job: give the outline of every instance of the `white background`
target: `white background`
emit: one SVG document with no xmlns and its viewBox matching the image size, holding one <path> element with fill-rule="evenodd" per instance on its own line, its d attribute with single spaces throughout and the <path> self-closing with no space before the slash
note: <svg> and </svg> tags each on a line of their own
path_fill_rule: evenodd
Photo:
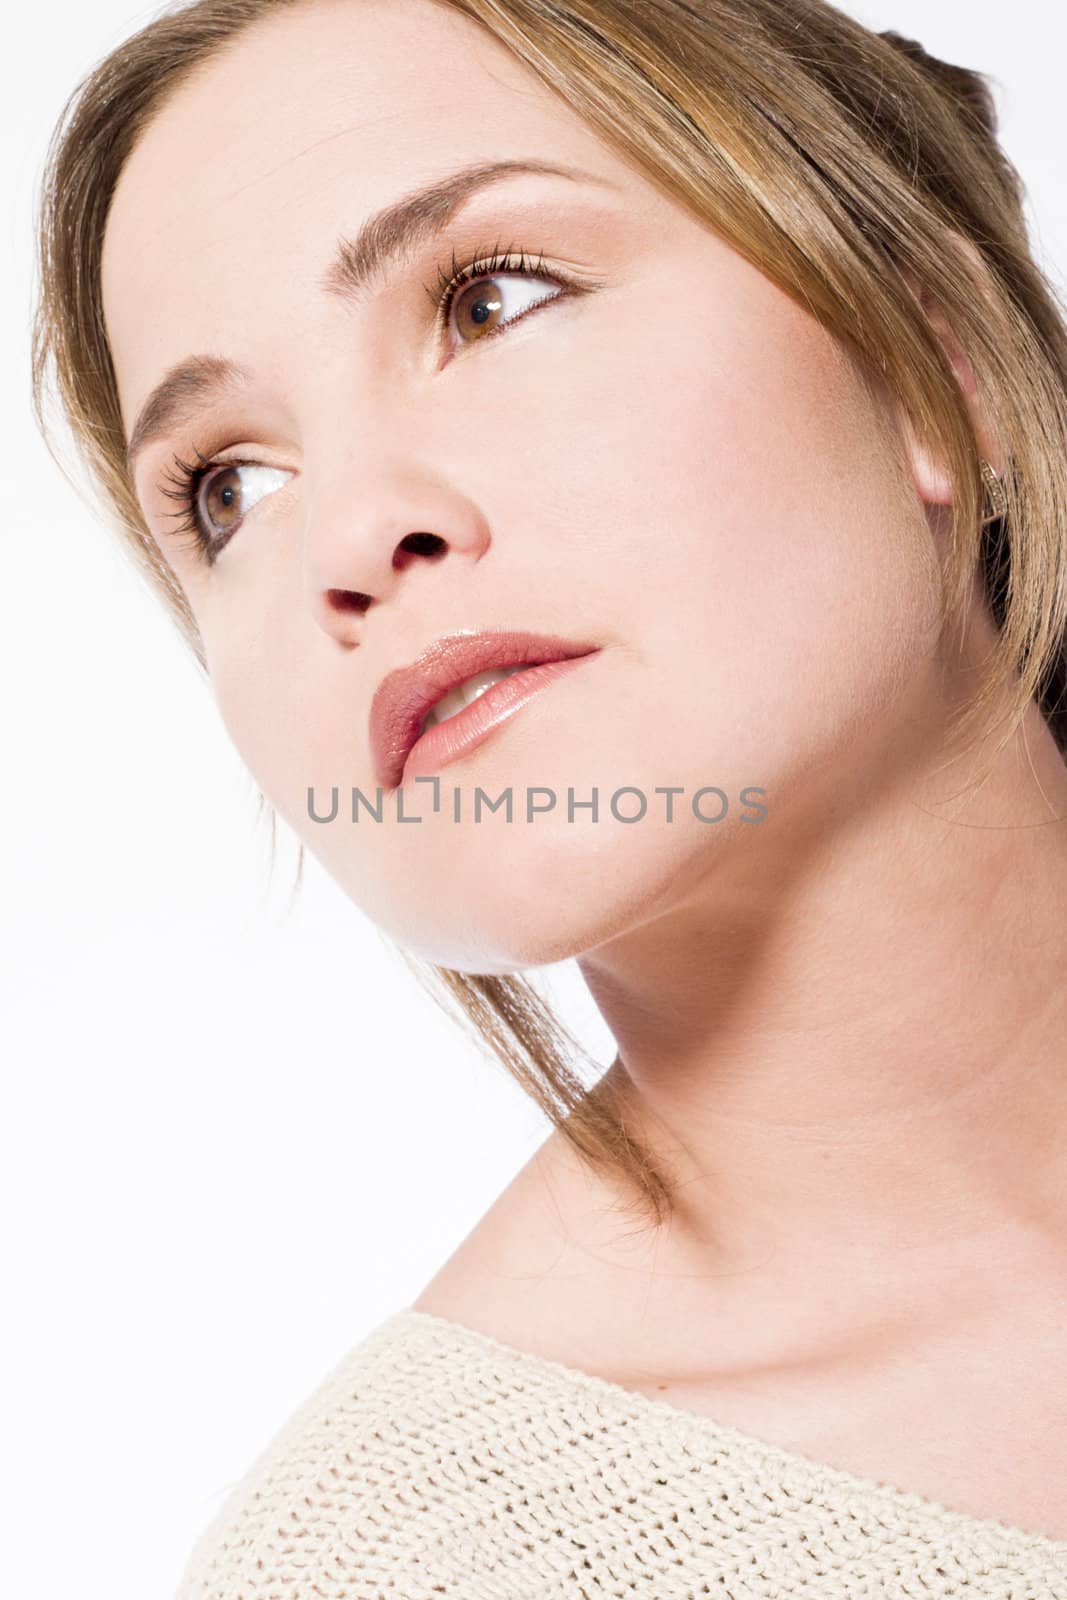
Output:
<svg viewBox="0 0 1067 1600">
<path fill-rule="evenodd" d="M 267 826 L 255 827 L 255 785 L 230 747 L 211 698 L 165 615 L 118 557 L 112 536 L 57 472 L 35 431 L 27 402 L 33 200 L 48 136 L 68 91 L 91 64 L 154 13 L 113 0 L 20 7 L 8 25 L 1 106 L 5 172 L 3 429 L 0 626 L 4 721 L 0 832 L 3 1278 L 4 1588 L 20 1600 L 169 1600 L 192 1542 L 257 1453 L 346 1351 L 385 1316 L 411 1301 L 545 1136 L 547 1125 L 491 1057 L 432 1006 L 391 947 L 308 858 L 303 892 L 287 911 L 296 845 L 283 828 L 273 885 L 268 880 Z M 1067 262 L 1067 185 L 1063 177 L 1065 12 L 1050 0 L 898 0 L 849 6 L 863 22 L 916 36 L 934 53 L 993 74 L 1005 146 L 1027 182 L 1034 249 L 1062 293 Z M 541 973 L 539 980 L 602 1064 L 614 1048 L 569 962 Z"/>
</svg>

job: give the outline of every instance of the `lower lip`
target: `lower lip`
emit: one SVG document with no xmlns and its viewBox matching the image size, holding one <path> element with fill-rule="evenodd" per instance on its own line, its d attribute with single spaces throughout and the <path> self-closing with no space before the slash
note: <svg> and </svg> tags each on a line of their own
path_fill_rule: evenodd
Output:
<svg viewBox="0 0 1067 1600">
<path fill-rule="evenodd" d="M 427 775 L 471 752 L 539 692 L 600 652 L 594 651 L 584 655 L 530 667 L 495 683 L 462 711 L 425 731 L 412 747 L 404 765 L 401 784 L 416 776 Z"/>
</svg>

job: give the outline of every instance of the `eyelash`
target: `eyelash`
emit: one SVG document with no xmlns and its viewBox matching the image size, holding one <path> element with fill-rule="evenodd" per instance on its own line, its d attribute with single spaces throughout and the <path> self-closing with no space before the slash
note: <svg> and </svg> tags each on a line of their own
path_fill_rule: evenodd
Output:
<svg viewBox="0 0 1067 1600">
<path fill-rule="evenodd" d="M 529 266 L 526 252 L 509 249 L 502 252 L 495 246 L 461 263 L 453 251 L 449 271 L 437 267 L 437 289 L 426 287 L 426 292 L 436 307 L 434 337 L 439 340 L 444 336 L 455 299 L 464 286 L 477 279 L 507 273 L 540 277 L 555 283 L 564 295 L 572 291 L 580 292 L 580 286 L 566 275 L 545 269 L 543 251 L 535 264 Z M 208 566 L 212 565 L 221 549 L 237 529 L 223 537 L 212 536 L 201 528 L 197 513 L 197 502 L 201 485 L 209 470 L 226 466 L 253 465 L 257 463 L 241 460 L 218 460 L 204 454 L 194 445 L 192 464 L 175 455 L 160 485 L 160 493 L 178 503 L 179 510 L 165 515 L 176 519 L 176 527 L 167 530 L 169 537 L 185 531 L 192 535 L 191 544 Z M 497 337 L 544 303 L 563 297 L 557 294 L 535 302 L 486 335 L 478 343 Z"/>
</svg>

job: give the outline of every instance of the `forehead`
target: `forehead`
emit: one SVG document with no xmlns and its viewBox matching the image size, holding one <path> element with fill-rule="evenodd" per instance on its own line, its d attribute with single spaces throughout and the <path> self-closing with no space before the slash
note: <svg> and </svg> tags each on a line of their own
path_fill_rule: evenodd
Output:
<svg viewBox="0 0 1067 1600">
<path fill-rule="evenodd" d="M 139 141 L 118 182 L 105 233 L 102 262 L 103 307 L 127 431 L 140 401 L 166 368 L 192 353 L 213 351 L 256 364 L 256 340 L 268 325 L 276 337 L 290 323 L 305 338 L 316 286 L 341 234 L 353 234 L 368 215 L 409 190 L 470 162 L 549 155 L 616 177 L 623 168 L 591 130 L 521 62 L 474 22 L 429 0 L 303 0 L 248 28 L 177 91 Z M 337 319 L 337 306 L 323 303 L 322 316 Z"/>
</svg>

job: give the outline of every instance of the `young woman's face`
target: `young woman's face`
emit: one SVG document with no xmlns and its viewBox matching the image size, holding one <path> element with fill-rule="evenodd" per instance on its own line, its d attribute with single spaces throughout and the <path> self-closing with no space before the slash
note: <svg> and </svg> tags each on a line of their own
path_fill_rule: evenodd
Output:
<svg viewBox="0 0 1067 1600">
<path fill-rule="evenodd" d="M 127 436 L 162 378 L 189 357 L 221 357 L 244 370 L 223 389 L 190 378 L 131 466 L 144 516 L 197 616 L 222 717 L 262 791 L 347 892 L 388 933 L 426 959 L 469 971 L 504 971 L 585 952 L 692 897 L 711 869 L 786 861 L 791 833 L 825 806 L 846 806 L 861 743 L 876 726 L 883 750 L 921 708 L 936 642 L 938 570 L 922 504 L 902 462 L 895 412 L 809 314 L 604 145 L 564 102 L 475 24 L 426 0 L 319 0 L 282 10 L 247 32 L 178 92 L 140 142 L 120 180 L 104 240 L 103 297 Z M 440 810 L 429 784 L 405 781 L 401 794 L 385 788 L 382 820 L 351 810 L 351 789 L 378 798 L 370 716 L 378 684 L 447 634 L 526 630 L 597 648 L 439 772 Z M 517 171 L 416 213 L 420 233 L 358 285 L 325 282 L 342 238 L 382 246 L 388 232 L 360 233 L 378 210 L 476 163 L 545 163 L 574 175 Z M 198 451 L 213 464 L 198 497 L 211 563 L 176 515 L 174 458 L 195 464 Z M 513 256 L 434 321 L 439 275 L 497 248 Z M 494 800 L 510 786 L 515 810 L 473 812 L 478 789 Z M 556 797 L 527 821 L 528 789 Z"/>
</svg>

